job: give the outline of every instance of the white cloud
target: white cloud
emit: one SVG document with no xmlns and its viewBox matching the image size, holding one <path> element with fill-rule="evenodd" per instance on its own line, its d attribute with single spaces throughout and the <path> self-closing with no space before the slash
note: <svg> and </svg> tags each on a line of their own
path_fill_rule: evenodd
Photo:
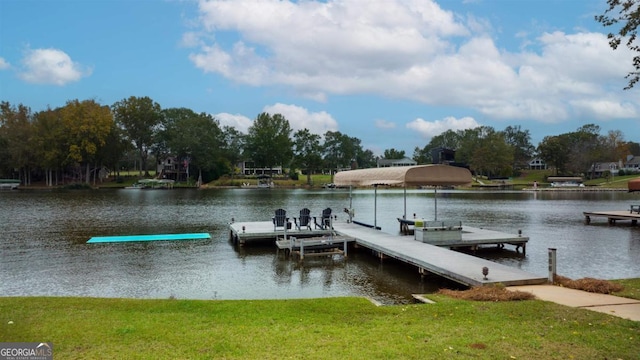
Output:
<svg viewBox="0 0 640 360">
<path fill-rule="evenodd" d="M 331 115 L 324 111 L 316 112 L 310 112 L 306 109 L 300 106 L 277 103 L 276 104 L 264 107 L 263 111 L 270 114 L 281 114 L 288 120 L 293 131 L 301 130 L 306 128 L 313 134 L 323 135 L 328 131 L 338 131 L 338 123 Z"/>
<path fill-rule="evenodd" d="M 78 81 L 83 77 L 91 75 L 91 69 L 85 67 L 75 62 L 64 52 L 57 49 L 50 48 L 48 49 L 38 49 L 28 50 L 25 56 L 22 60 L 23 67 L 19 74 L 20 78 L 30 83 L 43 84 L 52 84 L 62 86 L 68 83 Z"/>
<path fill-rule="evenodd" d="M 562 122 L 585 112 L 585 104 L 607 98 L 619 107 L 610 116 L 625 116 L 630 113 L 619 91 L 625 84 L 624 77 L 629 69 L 630 52 L 624 47 L 611 51 L 605 34 L 585 32 L 571 34 L 556 32 L 513 36 L 523 42 L 521 48 L 511 52 L 497 46 L 494 39 L 496 30 L 489 20 L 472 15 L 461 15 L 445 10 L 432 0 L 390 0 L 378 2 L 373 7 L 369 2 L 353 0 L 303 1 L 241 1 L 202 0 L 199 4 L 201 30 L 198 37 L 191 33 L 185 34 L 184 41 L 197 46 L 189 57 L 196 67 L 239 83 L 255 86 L 285 86 L 303 97 L 323 102 L 332 95 L 363 94 L 418 101 L 429 105 L 468 107 L 493 119 L 516 120 L 534 120 L 546 123 Z"/>
<path fill-rule="evenodd" d="M 0 70 L 10 69 L 10 65 L 4 58 L 0 57 Z"/>
<path fill-rule="evenodd" d="M 187 48 L 192 48 L 197 46 L 202 45 L 199 34 L 195 32 L 187 32 L 182 35 L 182 37 L 180 41 L 180 45 Z"/>
<path fill-rule="evenodd" d="M 638 114 L 637 107 L 630 103 L 620 103 L 619 101 L 603 99 L 601 100 L 580 100 L 572 101 L 572 106 L 577 109 L 578 114 L 588 118 L 594 118 L 602 120 L 609 120 L 617 118 L 637 118 Z"/>
<path fill-rule="evenodd" d="M 448 130 L 453 130 L 453 131 L 476 128 L 480 126 L 480 124 L 476 122 L 476 120 L 470 117 L 465 117 L 458 119 L 451 117 L 447 117 L 441 120 L 429 121 L 419 118 L 418 118 L 406 125 L 407 128 L 419 133 L 425 138 L 430 138 L 439 135 Z"/>
<path fill-rule="evenodd" d="M 248 128 L 252 125 L 253 121 L 247 117 L 239 114 L 220 113 L 214 115 L 214 118 L 218 120 L 221 126 L 228 126 L 232 127 L 241 132 L 245 134 L 248 132 Z"/>
<path fill-rule="evenodd" d="M 396 124 L 392 122 L 381 119 L 379 119 L 375 121 L 375 124 L 376 128 L 385 129 L 392 129 L 396 127 Z"/>
</svg>

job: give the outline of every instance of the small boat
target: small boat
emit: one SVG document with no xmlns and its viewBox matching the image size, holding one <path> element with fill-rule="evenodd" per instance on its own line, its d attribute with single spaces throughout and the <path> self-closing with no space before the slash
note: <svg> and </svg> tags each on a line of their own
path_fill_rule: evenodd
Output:
<svg viewBox="0 0 640 360">
<path fill-rule="evenodd" d="M 20 180 L 14 179 L 0 179 L 0 189 L 5 190 L 10 190 L 17 189 L 20 184 Z"/>
<path fill-rule="evenodd" d="M 125 189 L 172 189 L 175 182 L 174 180 L 160 179 L 142 179 L 130 186 L 125 187 Z"/>
<path fill-rule="evenodd" d="M 631 192 L 640 191 L 640 179 L 633 179 L 628 181 L 628 191 Z"/>
<path fill-rule="evenodd" d="M 259 175 L 257 178 L 257 187 L 260 188 L 273 188 L 274 184 L 270 176 L 266 175 Z"/>
</svg>

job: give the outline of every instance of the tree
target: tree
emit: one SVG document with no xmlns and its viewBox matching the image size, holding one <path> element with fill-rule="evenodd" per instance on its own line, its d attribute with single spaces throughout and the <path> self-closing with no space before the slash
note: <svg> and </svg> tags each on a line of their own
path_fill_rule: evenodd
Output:
<svg viewBox="0 0 640 360">
<path fill-rule="evenodd" d="M 96 155 L 101 147 L 105 146 L 107 138 L 111 130 L 113 122 L 113 117 L 109 107 L 100 105 L 95 100 L 88 100 L 80 101 L 76 99 L 68 102 L 60 111 L 68 143 L 68 160 L 85 165 L 85 182 L 90 183 L 90 176 L 91 162 L 97 160 Z"/>
<path fill-rule="evenodd" d="M 65 142 L 65 130 L 60 108 L 54 110 L 50 109 L 36 113 L 34 117 L 35 136 L 34 143 L 38 153 L 39 165 L 45 172 L 45 179 L 47 186 L 54 186 L 54 176 L 61 169 L 67 157 L 68 150 L 68 146 Z M 55 183 L 57 183 L 57 176 L 55 176 Z"/>
<path fill-rule="evenodd" d="M 356 155 L 356 162 L 359 168 L 371 168 L 376 166 L 377 164 L 377 158 L 372 151 L 368 149 L 364 150 L 361 149 Z"/>
<path fill-rule="evenodd" d="M 356 155 L 356 149 L 359 145 L 360 139 L 352 138 L 338 131 L 327 131 L 324 135 L 323 153 L 324 157 L 323 158 L 326 166 L 331 170 L 335 169 L 336 171 L 342 168 L 350 168 L 352 161 L 355 161 Z"/>
<path fill-rule="evenodd" d="M 595 16 L 595 20 L 600 23 L 605 27 L 611 27 L 619 24 L 623 25 L 615 32 L 608 33 L 609 44 L 612 49 L 616 50 L 624 40 L 627 48 L 636 53 L 640 53 L 640 47 L 637 43 L 637 28 L 640 23 L 640 7 L 637 0 L 607 0 L 608 7 L 604 14 Z M 628 85 L 623 89 L 627 90 L 632 88 L 640 79 L 640 54 L 638 54 L 632 57 L 632 63 L 635 69 L 627 74 L 625 78 L 629 79 Z"/>
<path fill-rule="evenodd" d="M 384 155 L 383 155 L 385 159 L 401 159 L 405 158 L 405 151 L 396 150 L 395 148 L 390 148 L 392 149 L 385 149 L 384 151 Z"/>
<path fill-rule="evenodd" d="M 579 174 L 586 173 L 591 168 L 595 171 L 594 163 L 602 161 L 610 161 L 604 151 L 603 140 L 599 135 L 600 127 L 594 124 L 586 124 L 579 128 L 574 132 L 564 134 L 568 142 L 568 161 L 566 169 L 572 174 Z"/>
<path fill-rule="evenodd" d="M 120 165 L 127 152 L 132 150 L 132 144 L 126 140 L 122 129 L 118 127 L 114 121 L 111 127 L 111 130 L 106 140 L 107 146 L 103 147 L 98 153 L 98 157 L 104 165 L 116 171 L 116 176 L 120 178 Z"/>
<path fill-rule="evenodd" d="M 148 97 L 136 97 L 132 96 L 115 103 L 112 107 L 116 121 L 123 131 L 127 139 L 137 150 L 141 165 L 141 171 L 144 171 L 145 176 L 149 176 L 147 163 L 149 152 L 154 143 L 162 118 L 160 105 Z"/>
<path fill-rule="evenodd" d="M 283 115 L 279 114 L 271 115 L 267 113 L 260 113 L 249 128 L 245 146 L 245 156 L 255 162 L 257 166 L 269 167 L 271 174 L 274 166 L 279 164 L 284 166 L 291 160 L 293 143 L 290 137 L 292 131 L 289 122 Z"/>
<path fill-rule="evenodd" d="M 504 133 L 500 132 L 488 132 L 474 151 L 470 158 L 469 164 L 477 173 L 484 174 L 488 176 L 510 176 L 512 173 L 513 155 L 514 151 L 513 147 L 506 142 Z"/>
<path fill-rule="evenodd" d="M 6 152 L 8 156 L 4 158 L 7 163 L 6 167 L 11 171 L 11 169 L 18 169 L 20 177 L 25 185 L 30 184 L 31 167 L 35 165 L 35 153 L 32 148 L 33 132 L 31 108 L 20 104 L 16 107 L 7 102 L 0 102 L 0 136 L 6 145 Z"/>
<path fill-rule="evenodd" d="M 319 135 L 310 133 L 309 129 L 303 129 L 297 131 L 294 135 L 294 160 L 293 164 L 305 170 L 307 177 L 307 184 L 311 186 L 311 176 L 312 172 L 320 167 L 322 163 L 321 151 L 322 149 L 320 142 L 321 137 Z"/>
<path fill-rule="evenodd" d="M 505 140 L 508 145 L 512 147 L 513 151 L 513 169 L 520 168 L 525 168 L 531 158 L 532 158 L 535 148 L 531 143 L 531 138 L 529 130 L 522 130 L 520 126 L 508 126 L 504 131 Z"/>
<path fill-rule="evenodd" d="M 546 136 L 538 146 L 537 151 L 541 159 L 551 166 L 555 168 L 555 175 L 563 174 L 567 165 L 569 157 L 569 146 L 568 137 L 566 136 Z"/>
<path fill-rule="evenodd" d="M 171 153 L 183 160 L 187 160 L 187 166 L 198 170 L 199 178 L 204 171 L 207 182 L 227 171 L 221 168 L 223 153 L 222 149 L 223 139 L 219 124 L 211 115 L 204 113 L 198 114 L 189 109 L 184 108 L 174 109 L 163 110 L 166 127 L 164 131 L 167 146 Z"/>
<path fill-rule="evenodd" d="M 245 135 L 236 129 L 230 126 L 224 126 L 222 129 L 223 144 L 223 148 L 225 156 L 229 163 L 229 168 L 231 173 L 231 177 L 235 176 L 237 164 L 242 160 L 242 153 L 245 143 Z"/>
<path fill-rule="evenodd" d="M 640 143 L 630 141 L 630 142 L 626 143 L 628 144 L 629 153 L 632 155 L 636 156 L 640 156 Z"/>
<path fill-rule="evenodd" d="M 610 130 L 606 135 L 602 137 L 603 143 L 603 152 L 605 153 L 604 157 L 610 161 L 626 161 L 626 156 L 630 154 L 629 144 L 624 140 L 624 134 L 619 130 Z"/>
<path fill-rule="evenodd" d="M 414 149 L 413 160 L 420 164 L 427 164 L 432 163 L 432 157 L 431 150 L 440 147 L 455 150 L 459 149 L 463 131 L 454 131 L 450 129 L 434 137 L 431 140 L 425 147 L 421 149 L 417 147 Z"/>
</svg>

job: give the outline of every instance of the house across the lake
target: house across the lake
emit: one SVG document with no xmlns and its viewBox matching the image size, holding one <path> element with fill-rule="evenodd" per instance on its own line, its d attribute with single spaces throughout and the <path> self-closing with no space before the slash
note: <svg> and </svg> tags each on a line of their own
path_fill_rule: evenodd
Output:
<svg viewBox="0 0 640 360">
<path fill-rule="evenodd" d="M 377 159 L 377 168 L 386 167 L 409 166 L 411 166 L 417 165 L 417 162 L 413 160 L 406 157 L 402 159 L 389 159 L 381 158 Z"/>
</svg>

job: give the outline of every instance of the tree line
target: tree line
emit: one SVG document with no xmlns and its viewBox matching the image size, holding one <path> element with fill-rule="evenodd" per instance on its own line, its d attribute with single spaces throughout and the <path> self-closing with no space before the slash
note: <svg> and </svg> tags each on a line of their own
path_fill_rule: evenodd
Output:
<svg viewBox="0 0 640 360">
<path fill-rule="evenodd" d="M 322 137 L 305 129 L 293 132 L 287 119 L 281 114 L 260 113 L 245 134 L 230 126 L 222 126 L 213 116 L 184 108 L 163 108 L 149 97 L 132 97 L 121 100 L 109 106 L 101 104 L 94 100 L 70 100 L 62 107 L 35 112 L 23 104 L 13 105 L 5 101 L 0 102 L 0 177 L 19 178 L 25 184 L 45 180 L 47 185 L 75 182 L 94 183 L 100 179 L 100 170 L 106 168 L 116 171 L 129 166 L 134 158 L 142 174 L 149 176 L 150 162 L 170 156 L 187 162 L 190 172 L 208 182 L 226 175 L 235 176 L 238 162 L 250 160 L 256 167 L 271 168 L 278 166 L 304 170 L 308 175 L 321 170 L 347 168 L 356 163 L 363 167 L 375 167 L 376 159 L 372 151 L 363 149 L 360 140 L 337 131 L 327 131 Z"/>
<path fill-rule="evenodd" d="M 593 124 L 585 124 L 575 131 L 557 135 L 547 136 L 536 146 L 532 145 L 529 130 L 524 130 L 519 126 L 507 126 L 502 132 L 487 126 L 455 131 L 448 130 L 435 137 L 423 148 L 415 148 L 414 159 L 420 163 L 431 163 L 431 148 L 442 147 L 456 150 L 455 162 L 467 164 L 474 173 L 487 176 L 504 177 L 518 175 L 519 171 L 527 168 L 530 160 L 537 157 L 545 162 L 558 175 L 575 175 L 594 176 L 588 172 L 594 163 L 626 161 L 628 155 L 640 156 L 640 144 L 624 140 L 624 134 L 618 130 L 611 130 L 605 135 L 600 134 L 600 126 Z"/>
<path fill-rule="evenodd" d="M 149 97 L 131 96 L 108 106 L 93 100 L 71 100 L 61 107 L 35 112 L 23 104 L 13 105 L 5 101 L 0 102 L 0 177 L 19 178 L 25 184 L 44 180 L 48 186 L 75 182 L 94 183 L 101 178 L 101 170 L 106 168 L 116 172 L 135 163 L 142 174 L 149 176 L 150 163 L 171 156 L 188 163 L 189 173 L 202 178 L 206 182 L 225 176 L 236 176 L 238 162 L 251 161 L 256 167 L 269 168 L 279 166 L 290 169 L 290 174 L 297 174 L 296 169 L 305 172 L 309 184 L 313 173 L 349 168 L 375 168 L 378 157 L 371 151 L 362 147 L 361 140 L 338 131 L 328 131 L 322 135 L 312 133 L 307 129 L 293 131 L 284 115 L 260 113 L 245 134 L 230 126 L 222 126 L 213 116 L 184 108 L 163 108 Z M 511 176 L 527 166 L 529 160 L 536 155 L 562 173 L 584 173 L 590 163 L 601 161 L 616 161 L 629 154 L 640 154 L 640 147 L 637 143 L 625 142 L 621 131 L 611 131 L 605 136 L 599 135 L 599 126 L 590 124 L 570 133 L 547 137 L 535 148 L 531 143 L 529 131 L 517 126 L 509 126 L 502 132 L 486 126 L 458 131 L 448 130 L 434 137 L 423 148 L 415 147 L 413 158 L 419 164 L 432 163 L 431 149 L 438 147 L 456 150 L 456 162 L 465 164 L 475 173 L 491 176 Z M 386 159 L 406 158 L 405 152 L 392 148 L 383 152 Z"/>
</svg>

